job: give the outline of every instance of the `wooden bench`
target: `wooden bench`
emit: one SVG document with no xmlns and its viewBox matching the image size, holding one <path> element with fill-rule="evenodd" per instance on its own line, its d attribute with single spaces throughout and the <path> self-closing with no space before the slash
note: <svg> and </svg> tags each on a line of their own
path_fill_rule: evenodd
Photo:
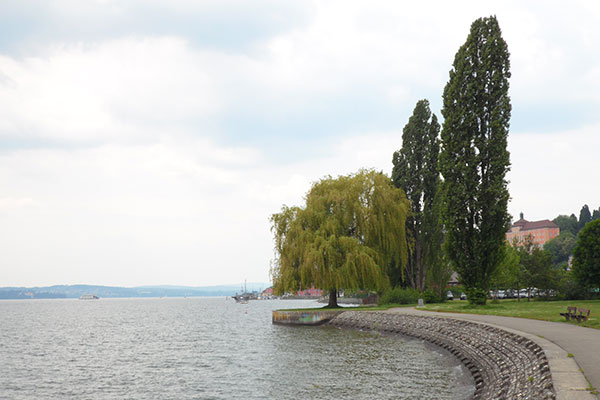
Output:
<svg viewBox="0 0 600 400">
<path fill-rule="evenodd" d="M 573 318 L 575 319 L 577 315 L 577 307 L 573 307 L 569 306 L 568 308 L 567 306 L 567 312 L 565 313 L 560 313 L 560 315 L 565 317 L 567 321 L 571 320 L 571 318 Z"/>
<path fill-rule="evenodd" d="M 579 314 L 575 316 L 578 322 L 585 321 L 587 321 L 589 318 L 590 313 L 590 309 L 585 309 L 579 308 L 578 310 Z"/>
<path fill-rule="evenodd" d="M 574 307 L 569 306 L 568 308 L 567 306 L 567 312 L 563 313 L 560 313 L 560 315 L 565 317 L 567 321 L 572 320 L 576 320 L 579 322 L 588 320 L 590 313 L 590 309 L 586 309 Z"/>
</svg>

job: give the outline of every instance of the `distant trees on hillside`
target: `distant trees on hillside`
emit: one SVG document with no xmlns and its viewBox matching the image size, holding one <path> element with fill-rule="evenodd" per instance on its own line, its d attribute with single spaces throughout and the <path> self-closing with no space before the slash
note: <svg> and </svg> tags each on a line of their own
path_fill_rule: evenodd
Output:
<svg viewBox="0 0 600 400">
<path fill-rule="evenodd" d="M 559 266 L 565 266 L 568 262 L 571 256 L 577 240 L 577 237 L 569 231 L 561 232 L 560 235 L 550 240 L 544 244 L 544 249 L 550 253 L 554 265 Z"/>
<path fill-rule="evenodd" d="M 589 206 L 586 203 L 581 209 L 579 213 L 579 220 L 574 213 L 569 216 L 565 215 L 559 215 L 552 221 L 559 226 L 561 234 L 564 232 L 569 232 L 573 234 L 573 235 L 577 235 L 581 229 L 583 229 L 588 222 L 595 220 L 600 219 L 600 207 L 590 212 Z"/>
<path fill-rule="evenodd" d="M 600 219 L 600 207 L 590 212 L 589 206 L 586 203 L 579 211 L 579 220 L 573 212 L 570 216 L 564 215 L 559 215 L 552 221 L 559 226 L 560 230 L 559 236 L 549 241 L 544 244 L 544 249 L 550 252 L 554 265 L 565 267 L 573 253 L 577 240 L 578 234 L 589 222 Z"/>
</svg>

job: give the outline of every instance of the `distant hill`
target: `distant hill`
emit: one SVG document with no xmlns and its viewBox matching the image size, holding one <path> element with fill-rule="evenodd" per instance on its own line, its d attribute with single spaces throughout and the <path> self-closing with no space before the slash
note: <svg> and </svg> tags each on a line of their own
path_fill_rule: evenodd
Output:
<svg viewBox="0 0 600 400">
<path fill-rule="evenodd" d="M 171 286 L 167 285 L 157 286 L 142 286 L 129 288 L 125 287 L 90 285 L 56 285 L 44 287 L 4 287 L 0 288 L 0 299 L 37 299 L 60 298 L 78 298 L 84 294 L 94 294 L 102 298 L 145 297 L 195 297 L 218 296 L 231 296 L 243 292 L 242 285 L 225 285 L 196 287 L 188 286 Z M 246 285 L 249 292 L 263 290 L 271 285 L 268 283 L 249 283 Z"/>
</svg>

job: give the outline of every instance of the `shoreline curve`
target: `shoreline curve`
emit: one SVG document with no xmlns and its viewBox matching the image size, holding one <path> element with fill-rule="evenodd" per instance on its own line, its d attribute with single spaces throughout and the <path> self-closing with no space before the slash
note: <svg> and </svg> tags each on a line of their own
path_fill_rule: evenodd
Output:
<svg viewBox="0 0 600 400">
<path fill-rule="evenodd" d="M 548 360 L 543 349 L 535 342 L 518 334 L 488 325 L 457 319 L 382 312 L 344 311 L 331 318 L 326 324 L 334 327 L 367 330 L 374 330 L 386 333 L 399 334 L 421 339 L 445 349 L 455 356 L 470 372 L 476 385 L 472 399 L 557 399 Z"/>
</svg>

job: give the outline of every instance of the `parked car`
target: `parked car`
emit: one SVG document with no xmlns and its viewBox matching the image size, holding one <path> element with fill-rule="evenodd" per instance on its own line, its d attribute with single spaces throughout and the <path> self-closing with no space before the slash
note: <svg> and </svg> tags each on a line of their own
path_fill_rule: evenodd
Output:
<svg viewBox="0 0 600 400">
<path fill-rule="evenodd" d="M 449 300 L 453 300 L 454 297 L 452 291 L 448 291 L 447 294 L 447 299 Z"/>
<path fill-rule="evenodd" d="M 462 300 L 466 300 L 467 298 L 466 294 L 463 292 L 462 292 L 460 296 L 461 301 Z"/>
</svg>

